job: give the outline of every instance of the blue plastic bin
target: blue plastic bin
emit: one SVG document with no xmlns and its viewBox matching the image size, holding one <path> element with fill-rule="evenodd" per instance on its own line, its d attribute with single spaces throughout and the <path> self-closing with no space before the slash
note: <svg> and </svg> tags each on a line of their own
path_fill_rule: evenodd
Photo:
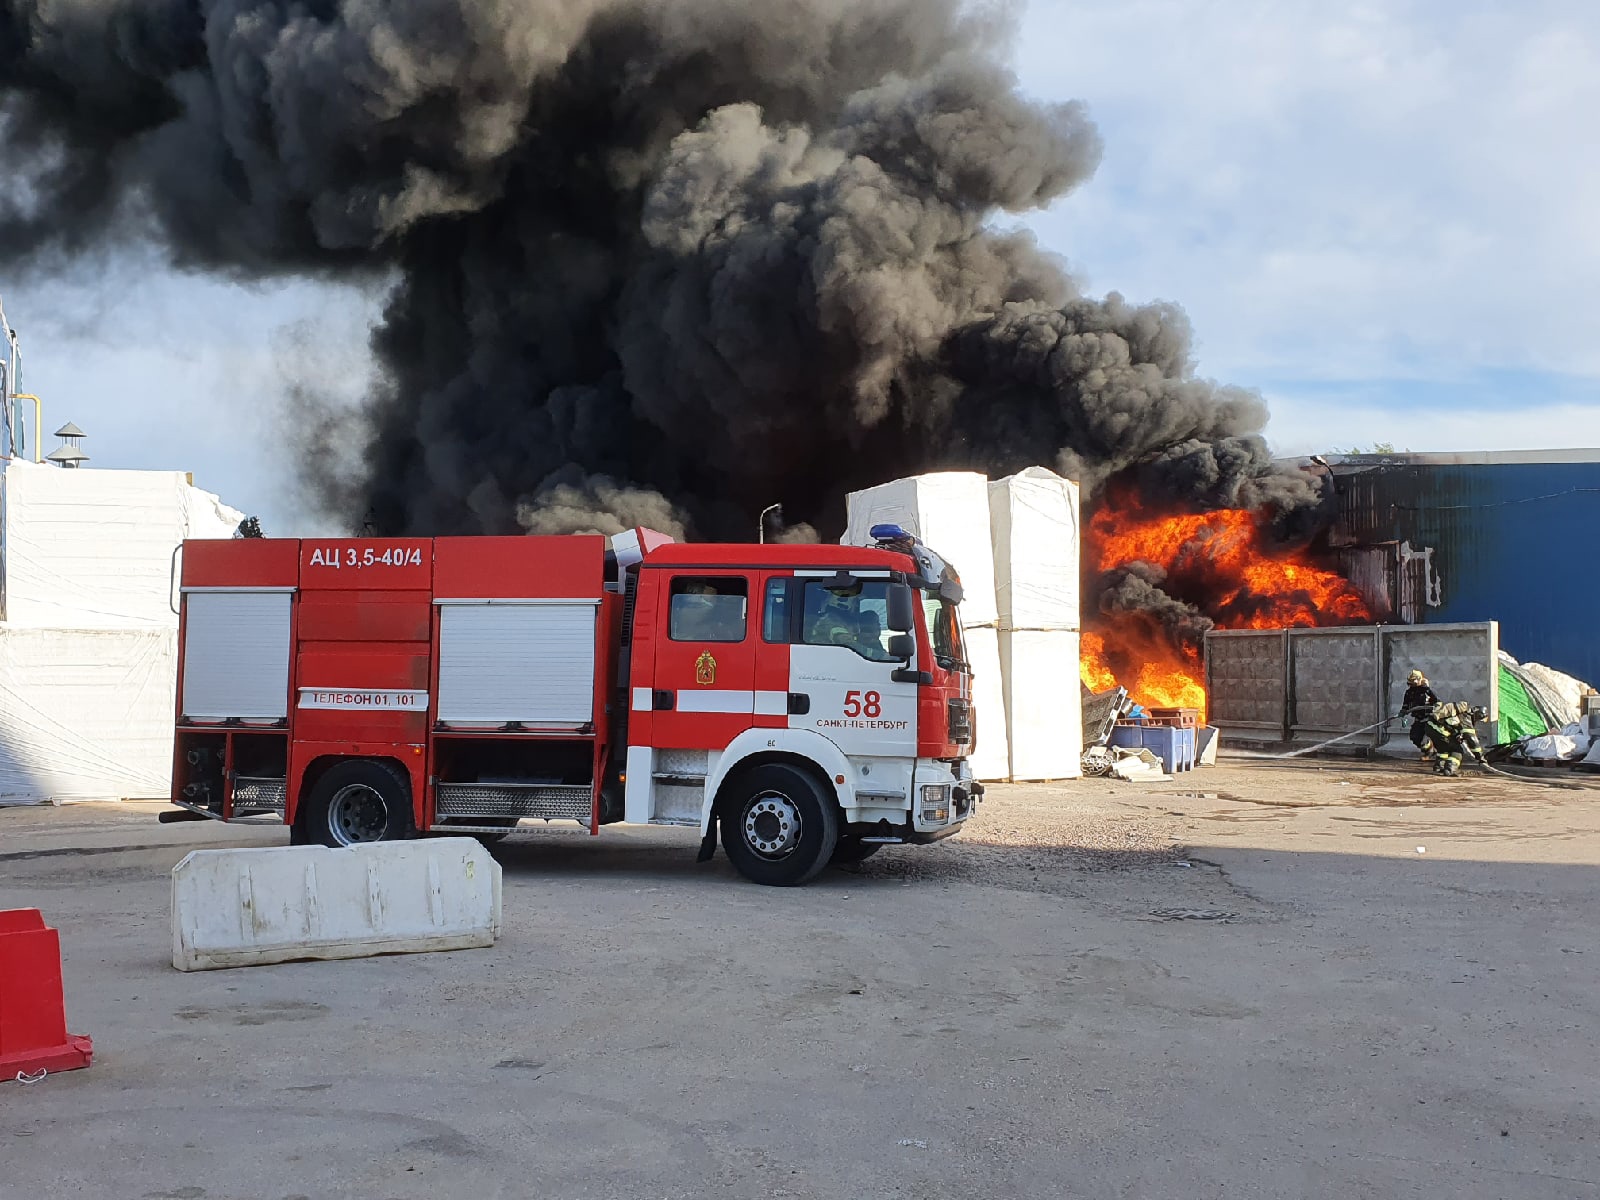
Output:
<svg viewBox="0 0 1600 1200">
<path fill-rule="evenodd" d="M 1197 731 L 1192 728 L 1179 728 L 1174 731 L 1179 735 L 1177 739 L 1179 770 L 1193 770 L 1197 764 Z"/>
<path fill-rule="evenodd" d="M 1138 725 L 1118 725 L 1113 728 L 1110 745 L 1130 749 L 1148 749 L 1160 759 L 1164 770 L 1170 774 L 1193 769 L 1195 761 L 1195 745 L 1194 730 L 1160 726 Z"/>
</svg>

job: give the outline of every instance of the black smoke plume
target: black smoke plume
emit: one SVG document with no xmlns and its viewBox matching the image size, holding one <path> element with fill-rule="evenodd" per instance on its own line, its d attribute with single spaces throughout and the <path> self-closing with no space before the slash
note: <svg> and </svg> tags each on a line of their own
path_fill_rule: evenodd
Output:
<svg viewBox="0 0 1600 1200">
<path fill-rule="evenodd" d="M 1082 297 L 1059 261 L 994 220 L 1043 208 L 1091 177 L 1101 142 L 1082 107 L 1026 99 L 1005 66 L 1009 10 L 948 0 L 172 0 L 0 0 L 0 267 L 41 269 L 116 243 L 155 240 L 181 268 L 252 277 L 291 275 L 394 280 L 373 342 L 374 382 L 356 423 L 363 456 L 350 472 L 304 456 L 321 501 L 356 530 L 403 533 L 611 530 L 639 521 L 698 537 L 748 539 L 768 503 L 824 532 L 839 530 L 846 491 L 919 470 L 973 467 L 996 475 L 1043 462 L 1093 488 L 1126 477 L 1146 496 L 1193 506 L 1264 506 L 1290 519 L 1315 508 L 1315 487 L 1273 467 L 1259 434 L 1267 414 L 1258 396 L 1196 378 L 1185 317 L 1175 307 Z"/>
</svg>

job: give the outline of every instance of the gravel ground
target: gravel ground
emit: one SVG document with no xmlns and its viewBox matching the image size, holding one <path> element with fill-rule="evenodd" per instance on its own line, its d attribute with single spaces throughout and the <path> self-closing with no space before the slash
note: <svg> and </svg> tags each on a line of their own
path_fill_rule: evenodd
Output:
<svg viewBox="0 0 1600 1200">
<path fill-rule="evenodd" d="M 283 842 L 281 830 L 155 823 L 148 805 L 0 810 L 0 907 L 38 905 L 62 932 L 71 1027 L 95 1037 L 95 1065 L 32 1085 L 0 1084 L 0 1197 L 99 1196 L 209 1200 L 238 1197 L 996 1197 L 1596 1197 L 1600 1186 L 1594 1062 L 1599 1061 L 1600 789 L 1477 778 L 1438 782 L 1415 768 L 1303 761 L 1233 763 L 1159 783 L 996 788 L 960 837 L 929 847 L 895 847 L 801 889 L 759 889 L 740 880 L 722 858 L 697 866 L 692 833 L 645 829 L 520 834 L 502 845 L 506 931 L 494 949 L 179 975 L 170 967 L 167 871 L 189 848 Z"/>
</svg>

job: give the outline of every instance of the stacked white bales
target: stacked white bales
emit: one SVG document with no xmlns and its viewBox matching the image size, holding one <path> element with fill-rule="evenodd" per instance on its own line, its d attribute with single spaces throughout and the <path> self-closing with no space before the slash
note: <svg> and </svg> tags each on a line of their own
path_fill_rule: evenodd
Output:
<svg viewBox="0 0 1600 1200">
<path fill-rule="evenodd" d="M 872 545 L 871 528 L 879 524 L 896 524 L 921 540 L 957 571 L 965 593 L 960 608 L 968 661 L 972 666 L 977 743 L 970 760 L 974 775 L 984 781 L 1004 780 L 1009 772 L 1004 716 L 1004 696 L 1000 655 L 999 613 L 996 605 L 987 477 L 976 472 L 938 472 L 897 480 L 848 495 L 847 529 L 841 545 Z"/>
<path fill-rule="evenodd" d="M 11 460 L 0 471 L 0 784 L 0 804 L 165 797 L 170 789 L 177 655 L 173 587 L 174 551 L 184 539 L 230 537 L 244 515 L 192 485 L 182 472 L 64 469 Z"/>
<path fill-rule="evenodd" d="M 998 621 L 998 641 L 1009 752 L 1008 778 L 1021 782 L 1081 777 L 1082 727 L 1080 679 L 1080 510 L 1078 485 L 1042 467 L 1034 467 L 988 484 Z"/>
</svg>

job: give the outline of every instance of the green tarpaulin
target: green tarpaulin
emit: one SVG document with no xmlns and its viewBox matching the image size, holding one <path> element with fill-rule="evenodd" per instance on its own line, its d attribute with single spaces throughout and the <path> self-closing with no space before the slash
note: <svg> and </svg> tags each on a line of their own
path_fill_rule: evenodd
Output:
<svg viewBox="0 0 1600 1200">
<path fill-rule="evenodd" d="M 1548 731 L 1545 723 L 1534 706 L 1522 684 L 1504 665 L 1499 670 L 1499 740 L 1501 744 L 1512 743 L 1523 737 L 1544 735 Z"/>
</svg>

